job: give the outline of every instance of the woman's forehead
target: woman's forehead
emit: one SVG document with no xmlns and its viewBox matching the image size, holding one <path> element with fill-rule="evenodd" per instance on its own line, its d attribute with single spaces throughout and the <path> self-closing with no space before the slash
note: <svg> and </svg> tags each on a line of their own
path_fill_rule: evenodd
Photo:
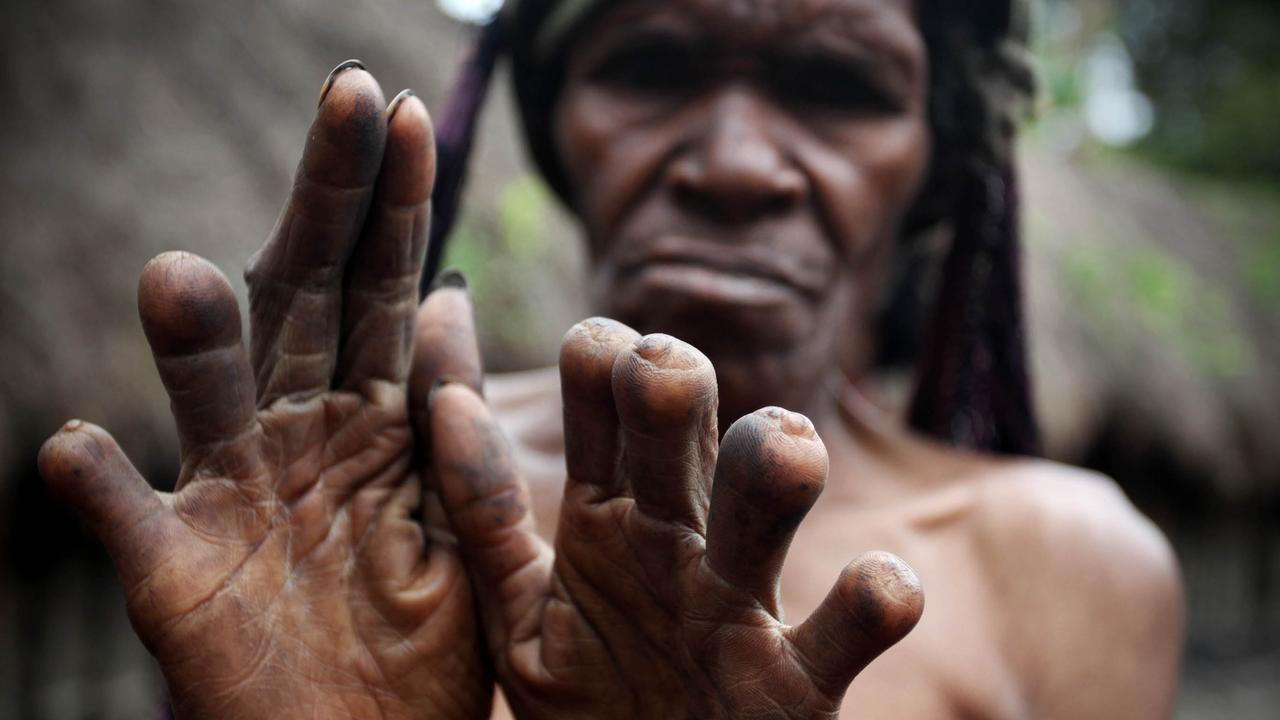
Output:
<svg viewBox="0 0 1280 720">
<path fill-rule="evenodd" d="M 618 3 L 617 13 L 632 20 L 644 18 L 667 18 L 696 24 L 711 29 L 752 33 L 784 33 L 832 22 L 838 26 L 870 22 L 889 17 L 913 20 L 915 0 L 631 0 Z"/>
<path fill-rule="evenodd" d="M 672 33 L 698 43 L 711 42 L 711 46 L 772 53 L 798 48 L 856 55 L 900 70 L 904 80 L 916 79 L 923 71 L 924 46 L 916 24 L 914 0 L 624 0 L 600 17 L 591 30 L 578 36 L 579 51 L 591 56 L 618 37 L 653 30 Z"/>
<path fill-rule="evenodd" d="M 917 49 L 918 39 L 914 0 L 631 0 L 618 3 L 600 19 L 599 29 L 610 35 L 631 30 L 663 29 L 684 34 L 693 34 L 737 46 L 774 49 L 801 41 L 821 43 L 825 45 L 866 44 L 884 45 L 909 53 Z M 596 33 L 586 33 L 583 38 L 590 38 Z"/>
</svg>

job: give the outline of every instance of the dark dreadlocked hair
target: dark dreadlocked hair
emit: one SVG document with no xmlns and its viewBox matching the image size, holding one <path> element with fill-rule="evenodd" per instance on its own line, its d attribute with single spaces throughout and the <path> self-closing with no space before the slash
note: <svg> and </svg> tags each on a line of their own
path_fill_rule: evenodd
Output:
<svg viewBox="0 0 1280 720">
<path fill-rule="evenodd" d="M 1027 52 L 1028 0 L 983 0 L 963 5 L 944 0 L 919 0 L 917 15 L 928 51 L 930 68 L 929 119 L 934 146 L 929 177 L 904 223 L 897 253 L 895 277 L 882 316 L 882 365 L 916 361 L 917 385 L 908 416 L 911 427 L 960 447 L 1009 454 L 1038 454 L 1039 439 L 1028 369 L 1020 281 L 1019 209 L 1014 146 L 1017 125 L 1034 92 L 1034 76 Z M 552 140 L 551 120 L 564 74 L 565 51 L 548 55 L 539 44 L 540 30 L 563 0 L 508 0 L 509 7 L 484 28 L 465 65 L 437 130 L 438 174 L 424 291 L 437 269 L 457 213 L 477 120 L 498 57 L 510 56 L 516 97 L 530 153 L 550 187 L 568 203 L 572 193 Z M 919 279 L 926 274 L 926 256 L 917 251 L 918 239 L 938 227 L 948 228 L 951 240 L 933 292 L 926 298 Z M 596 12 L 610 3 L 595 2 Z"/>
</svg>

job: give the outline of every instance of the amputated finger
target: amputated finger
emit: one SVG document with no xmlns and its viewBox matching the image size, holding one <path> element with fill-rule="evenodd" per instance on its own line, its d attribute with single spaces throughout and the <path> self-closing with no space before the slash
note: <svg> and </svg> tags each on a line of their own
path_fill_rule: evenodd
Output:
<svg viewBox="0 0 1280 720">
<path fill-rule="evenodd" d="M 621 467 L 638 508 L 653 518 L 679 523 L 699 532 L 704 531 L 708 499 L 717 451 L 717 388 L 714 370 L 709 360 L 695 348 L 668 335 L 647 335 L 619 355 L 613 369 L 612 386 L 621 427 L 622 454 Z"/>
<path fill-rule="evenodd" d="M 109 433 L 97 426 L 73 419 L 42 445 L 38 458 L 39 472 L 54 494 L 76 511 L 92 532 L 103 543 L 126 583 L 149 570 L 148 559 L 154 557 L 153 539 L 157 536 L 155 524 L 168 509 L 160 495 L 147 484 Z"/>
<path fill-rule="evenodd" d="M 139 314 L 162 381 L 168 393 L 184 457 L 198 447 L 229 443 L 252 428 L 255 415 L 255 388 L 248 356 L 243 344 L 238 303 L 230 283 L 213 264 L 188 252 L 171 252 L 160 255 L 148 263 L 139 279 L 138 298 Z"/>
<path fill-rule="evenodd" d="M 336 387 L 355 390 L 370 379 L 399 383 L 406 381 L 418 301 L 418 284 L 425 256 L 431 195 L 435 171 L 435 141 L 429 116 L 423 102 L 407 90 L 393 100 L 387 111 L 388 125 L 385 151 L 369 215 L 347 269 L 343 302 L 342 333 Z"/>
<path fill-rule="evenodd" d="M 639 340 L 640 334 L 621 323 L 603 318 L 592 318 L 576 324 L 566 335 L 561 346 L 559 362 L 563 408 L 566 465 L 569 482 L 593 486 L 606 496 L 615 495 L 623 491 L 626 479 L 618 474 L 620 440 L 618 415 L 613 393 L 613 368 L 619 356 Z"/>
<path fill-rule="evenodd" d="M 275 229 L 246 272 L 250 301 L 251 350 L 260 406 L 283 396 L 306 396 L 330 389 L 338 358 L 345 268 L 363 228 L 383 157 L 387 131 L 385 100 L 376 80 L 356 61 L 340 64 L 329 77 L 296 174 L 293 189 Z"/>
<path fill-rule="evenodd" d="M 896 556 L 882 552 L 872 552 L 864 555 L 846 567 L 827 597 L 805 622 L 789 630 L 790 639 L 828 695 L 834 699 L 842 696 L 853 679 L 873 660 L 908 634 L 916 625 L 924 609 L 924 595 L 919 579 L 908 565 Z"/>
<path fill-rule="evenodd" d="M 797 528 L 822 492 L 828 471 L 827 453 L 811 422 L 802 415 L 777 408 L 767 408 L 739 419 L 726 433 L 720 447 L 713 485 L 707 537 L 708 560 L 713 570 L 730 583 L 753 594 L 775 616 L 779 615 L 779 578 L 786 555 Z"/>
</svg>

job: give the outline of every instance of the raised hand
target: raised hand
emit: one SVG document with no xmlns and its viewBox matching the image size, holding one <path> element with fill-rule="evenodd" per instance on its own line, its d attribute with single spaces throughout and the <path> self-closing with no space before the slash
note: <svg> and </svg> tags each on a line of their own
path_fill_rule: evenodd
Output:
<svg viewBox="0 0 1280 720">
<path fill-rule="evenodd" d="M 707 357 L 668 335 L 643 337 L 616 322 L 585 321 L 568 333 L 560 357 L 568 477 L 554 550 L 535 536 L 527 490 L 483 400 L 463 384 L 440 385 L 431 396 L 429 418 L 443 503 L 475 585 L 489 648 L 504 693 L 518 718 L 824 718 L 837 716 L 846 688 L 863 667 L 909 632 L 920 616 L 924 600 L 915 574 L 891 554 L 869 553 L 848 566 L 820 607 L 799 626 L 784 625 L 779 606 L 779 575 L 792 535 L 824 487 L 827 453 L 807 418 L 773 407 L 740 419 L 718 443 L 716 379 Z"/>
<path fill-rule="evenodd" d="M 39 465 L 50 486 L 80 511 L 105 544 L 122 578 L 132 623 L 160 664 L 179 718 L 487 718 L 493 690 L 479 642 L 470 587 L 448 533 L 419 521 L 424 491 L 415 463 L 406 385 L 434 171 L 434 142 L 427 112 L 419 100 L 403 93 L 388 109 L 376 81 L 358 65 L 346 63 L 326 83 L 292 193 L 277 227 L 249 270 L 252 352 L 242 345 L 239 310 L 231 287 L 214 266 L 192 255 L 170 252 L 150 262 L 139 281 L 141 319 L 171 403 L 182 450 L 182 469 L 173 494 L 152 491 L 105 430 L 73 420 L 44 445 Z M 448 287 L 432 294 L 418 318 L 426 329 L 443 324 L 466 295 Z M 418 349 L 433 366 L 473 365 L 473 346 L 443 343 Z"/>
</svg>

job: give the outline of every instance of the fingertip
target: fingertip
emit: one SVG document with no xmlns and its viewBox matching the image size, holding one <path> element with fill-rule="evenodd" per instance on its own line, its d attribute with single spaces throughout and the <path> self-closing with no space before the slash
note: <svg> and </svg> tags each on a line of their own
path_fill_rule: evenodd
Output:
<svg viewBox="0 0 1280 720">
<path fill-rule="evenodd" d="M 322 86 L 317 104 L 319 106 L 323 104 L 333 86 L 335 79 L 341 74 L 352 69 L 358 69 L 365 70 L 365 65 L 361 60 L 353 58 L 341 62 L 337 65 L 328 73 Z"/>
<path fill-rule="evenodd" d="M 607 318 L 593 317 L 577 323 L 568 331 L 561 342 L 559 364 L 562 380 L 569 380 L 586 390 L 602 390 L 606 393 L 610 392 L 615 363 L 620 355 L 640 339 L 640 335 L 627 325 Z"/>
<path fill-rule="evenodd" d="M 330 185 L 341 187 L 359 187 L 371 181 L 380 167 L 387 133 L 386 101 L 378 81 L 362 66 L 352 65 L 333 76 L 317 112 L 304 162 L 308 174 Z"/>
<path fill-rule="evenodd" d="M 595 316 L 581 321 L 572 326 L 562 339 L 562 354 L 566 348 L 585 351 L 596 351 L 600 349 L 608 351 L 620 351 L 637 343 L 641 338 L 640 334 L 623 323 L 607 318 Z"/>
<path fill-rule="evenodd" d="M 924 608 L 924 594 L 922 584 L 917 574 L 907 563 L 891 553 L 875 551 L 864 554 L 846 567 L 838 580 L 837 593 L 849 613 L 857 619 L 859 627 L 887 647 L 899 641 L 911 631 L 921 618 Z"/>
<path fill-rule="evenodd" d="M 162 253 L 146 264 L 139 280 L 138 307 L 145 334 L 157 354 L 167 356 L 191 354 L 212 347 L 224 347 L 240 341 L 241 333 L 239 308 L 233 288 L 218 268 L 208 261 L 194 254 L 179 251 Z"/>
<path fill-rule="evenodd" d="M 699 351 L 691 345 L 669 335 L 656 333 L 639 338 L 633 345 L 633 351 L 637 358 L 660 371 L 695 371 L 710 365 L 709 360 Z"/>
<path fill-rule="evenodd" d="M 781 518 L 790 518 L 797 524 L 816 502 L 824 489 L 829 469 L 827 450 L 809 420 L 803 415 L 775 407 L 769 407 L 740 418 L 727 431 L 721 443 L 719 463 L 725 467 L 717 472 L 717 483 L 722 481 L 735 485 L 736 492 L 763 508 L 769 508 Z"/>
<path fill-rule="evenodd" d="M 467 385 L 477 392 L 481 391 L 483 380 L 483 366 L 476 338 L 472 303 L 469 290 L 463 281 L 445 279 L 446 275 L 455 275 L 460 279 L 462 274 L 446 271 L 437 282 L 436 286 L 419 306 L 415 322 L 411 391 L 419 401 L 426 399 L 426 394 L 438 379 L 447 378 Z"/>
<path fill-rule="evenodd" d="M 439 273 L 432 281 L 427 293 L 429 294 L 442 289 L 450 289 L 461 290 L 469 293 L 470 285 L 465 273 L 459 269 L 455 268 L 446 268 Z"/>
<path fill-rule="evenodd" d="M 447 378 L 443 378 L 432 384 L 428 394 L 427 407 L 434 414 L 438 413 L 444 416 L 471 417 L 478 413 L 488 415 L 488 409 L 484 401 L 476 391 L 467 384 Z"/>
<path fill-rule="evenodd" d="M 53 485 L 62 479 L 66 469 L 66 451 L 69 440 L 68 436 L 81 428 L 83 424 L 80 420 L 70 420 L 51 436 L 44 441 L 38 453 L 37 460 L 37 467 L 42 477 L 47 484 Z"/>
<path fill-rule="evenodd" d="M 360 61 L 352 60 L 340 64 L 331 74 L 326 84 L 323 96 L 319 105 L 320 115 L 336 119 L 354 114 L 365 114 L 371 102 L 375 114 L 381 117 L 383 109 L 387 104 L 379 83 Z"/>
<path fill-rule="evenodd" d="M 413 140 L 415 144 L 431 149 L 433 158 L 435 147 L 435 132 L 430 114 L 424 102 L 413 90 L 405 89 L 388 104 L 387 113 L 389 128 L 404 140 Z"/>
<path fill-rule="evenodd" d="M 624 422 L 660 431 L 667 427 L 678 431 L 690 425 L 691 421 L 709 412 L 713 415 L 717 405 L 717 391 L 715 371 L 708 358 L 692 346 L 668 335 L 652 334 L 635 341 L 630 348 L 620 353 L 613 367 L 612 384 L 616 404 Z"/>
<path fill-rule="evenodd" d="M 794 412 L 778 407 L 767 407 L 759 410 L 756 414 L 766 419 L 786 436 L 821 443 L 813 423 L 803 414 Z"/>
<path fill-rule="evenodd" d="M 436 149 L 434 131 L 426 105 L 410 90 L 405 90 L 394 98 L 387 110 L 387 146 L 382 172 L 381 185 L 386 200 L 399 205 L 416 205 L 426 202 L 431 196 L 436 174 Z"/>
<path fill-rule="evenodd" d="M 418 307 L 416 320 L 422 327 L 431 327 L 463 319 L 470 323 L 473 311 L 470 285 L 463 272 L 454 268 L 449 268 L 442 271 L 433 279 L 428 292 Z"/>
<path fill-rule="evenodd" d="M 59 496 L 68 497 L 73 496 L 72 489 L 77 481 L 86 476 L 89 464 L 102 461 L 107 455 L 107 445 L 114 446 L 114 441 L 106 431 L 99 427 L 77 419 L 68 421 L 43 443 L 38 454 L 37 465 L 42 478 Z"/>
</svg>

